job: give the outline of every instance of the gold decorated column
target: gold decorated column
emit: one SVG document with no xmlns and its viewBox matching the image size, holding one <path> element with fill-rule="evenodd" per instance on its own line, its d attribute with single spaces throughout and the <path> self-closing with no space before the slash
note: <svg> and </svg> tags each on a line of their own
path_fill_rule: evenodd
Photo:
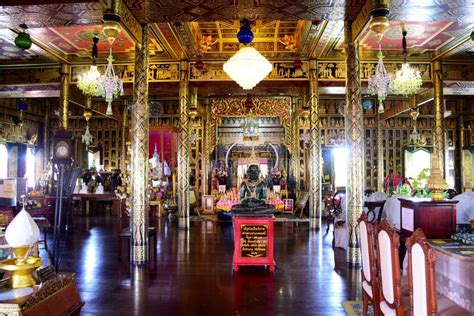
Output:
<svg viewBox="0 0 474 316">
<path fill-rule="evenodd" d="M 320 137 L 320 130 L 319 123 L 320 119 L 319 115 L 318 92 L 317 65 L 316 60 L 310 60 L 310 69 L 309 112 L 310 128 L 309 133 L 310 137 L 309 152 L 309 187 L 310 191 L 309 206 L 309 212 L 310 228 L 319 228 L 319 222 L 321 198 L 321 177 L 320 162 L 321 158 Z"/>
<path fill-rule="evenodd" d="M 352 39 L 351 23 L 345 20 L 344 29 L 347 74 L 346 79 L 346 105 L 344 115 L 345 124 L 346 144 L 348 150 L 347 169 L 346 203 L 347 207 L 347 227 L 349 231 L 349 246 L 347 252 L 347 262 L 351 265 L 359 265 L 361 261 L 360 252 L 357 240 L 357 221 L 362 211 L 363 205 L 364 180 L 363 177 L 363 159 L 364 155 L 363 148 L 363 122 L 361 100 L 361 92 L 360 71 L 359 50 L 358 43 Z"/>
<path fill-rule="evenodd" d="M 296 97 L 292 97 L 291 121 L 291 158 L 290 162 L 291 170 L 291 174 L 296 184 L 295 190 L 299 190 L 299 140 L 298 123 L 298 119 L 296 111 L 298 103 Z"/>
<path fill-rule="evenodd" d="M 149 259 L 148 246 L 148 157 L 149 114 L 148 94 L 148 25 L 143 26 L 142 42 L 136 45 L 135 52 L 134 93 L 134 100 L 132 110 L 131 143 L 131 191 L 132 203 L 130 224 L 131 228 L 131 255 L 130 259 L 132 264 L 139 265 L 146 263 Z"/>
<path fill-rule="evenodd" d="M 210 182 L 209 184 L 210 179 L 209 179 L 211 171 L 210 168 L 212 140 L 212 133 L 213 131 L 211 123 L 211 108 L 209 98 L 205 98 L 204 101 L 205 102 L 204 135 L 203 162 L 202 173 L 203 171 L 202 180 L 202 190 L 203 194 L 209 194 Z"/>
<path fill-rule="evenodd" d="M 379 192 L 383 192 L 384 170 L 384 164 L 383 139 L 382 135 L 383 131 L 382 126 L 384 124 L 382 120 L 381 119 L 380 114 L 377 114 L 377 191 Z"/>
<path fill-rule="evenodd" d="M 60 96 L 59 113 L 59 117 L 60 127 L 66 130 L 68 129 L 69 105 L 69 95 L 70 73 L 70 65 L 66 64 L 61 64 L 60 69 Z"/>
<path fill-rule="evenodd" d="M 180 227 L 186 228 L 189 227 L 189 186 L 190 164 L 190 159 L 189 155 L 190 151 L 189 122 L 189 93 L 188 70 L 188 61 L 181 61 L 180 70 L 179 104 L 180 108 L 179 113 L 179 129 L 178 152 L 178 200 L 179 222 Z"/>
<path fill-rule="evenodd" d="M 128 132 L 127 134 L 128 128 L 128 100 L 123 100 L 122 107 L 123 111 L 122 113 L 121 136 L 122 142 L 121 144 L 120 167 L 122 171 L 126 170 L 127 166 L 126 162 L 124 162 L 128 159 L 127 156 L 127 150 Z"/>
<path fill-rule="evenodd" d="M 439 166 L 442 176 L 445 172 L 444 149 L 444 107 L 443 80 L 442 60 L 437 60 L 432 63 L 433 68 L 434 86 L 434 101 L 433 99 L 435 110 L 435 132 L 436 134 L 434 148 L 434 154 L 438 154 Z"/>
</svg>

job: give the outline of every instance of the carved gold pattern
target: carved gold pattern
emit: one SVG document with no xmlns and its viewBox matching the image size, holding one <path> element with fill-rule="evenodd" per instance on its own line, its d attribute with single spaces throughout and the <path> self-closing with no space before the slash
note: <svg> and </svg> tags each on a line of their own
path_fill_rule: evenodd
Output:
<svg viewBox="0 0 474 316">
<path fill-rule="evenodd" d="M 179 81 L 179 62 L 172 62 L 170 63 L 150 63 L 148 66 L 148 82 L 175 82 Z M 117 76 L 122 79 L 124 83 L 130 83 L 134 82 L 134 76 L 135 68 L 133 64 L 125 65 L 118 65 L 114 64 L 114 69 Z M 88 70 L 89 66 L 72 66 L 72 81 L 73 83 L 77 82 L 79 75 Z M 98 65 L 98 69 L 101 74 L 105 71 L 105 65 Z"/>
<path fill-rule="evenodd" d="M 214 126 L 220 117 L 247 117 L 251 112 L 254 116 L 265 117 L 280 117 L 280 123 L 285 126 L 289 126 L 290 122 L 290 106 L 291 100 L 289 97 L 261 98 L 256 97 L 252 98 L 253 105 L 252 109 L 245 108 L 245 102 L 246 98 L 242 97 L 243 98 L 213 98 L 211 102 L 212 115 L 211 119 Z"/>
<path fill-rule="evenodd" d="M 328 62 L 318 62 L 318 78 L 320 81 L 324 81 L 328 80 L 333 81 L 342 81 L 346 80 L 346 63 L 343 61 L 334 61 Z M 375 74 L 375 71 L 377 64 L 376 62 L 360 62 L 360 79 L 364 81 L 368 80 L 369 76 Z M 423 81 L 431 81 L 431 65 L 428 63 L 411 63 L 410 66 L 419 71 Z M 394 73 L 401 68 L 402 63 L 388 62 L 384 62 L 385 67 L 386 65 L 387 72 Z"/>
<path fill-rule="evenodd" d="M 120 9 L 118 10 L 120 10 L 119 14 L 121 18 L 121 24 L 127 29 L 128 33 L 132 35 L 135 41 L 136 42 L 140 42 L 142 39 L 143 34 L 141 33 L 143 32 L 142 27 L 130 11 L 126 5 L 124 5 L 122 1 L 119 1 Z"/>
<path fill-rule="evenodd" d="M 445 174 L 444 173 L 444 144 L 443 140 L 444 122 L 444 107 L 443 84 L 443 73 L 442 62 L 439 60 L 433 62 L 433 74 L 434 80 L 433 84 L 434 92 L 434 101 L 433 99 L 435 114 L 435 132 L 436 134 L 434 148 L 434 154 L 438 154 L 438 161 L 440 165 L 438 166 L 441 170 L 441 175 Z"/>
<path fill-rule="evenodd" d="M 131 136 L 132 140 L 131 161 L 132 200 L 131 223 L 131 263 L 139 265 L 147 262 L 149 258 L 148 249 L 148 167 L 148 145 L 149 123 L 148 82 L 147 70 L 148 68 L 148 26 L 143 26 L 142 41 L 141 45 L 136 45 L 134 94 L 134 105 L 132 108 L 132 117 Z"/>
<path fill-rule="evenodd" d="M 349 153 L 348 162 L 348 170 L 346 191 L 347 207 L 347 214 L 349 234 L 349 245 L 347 253 L 347 260 L 349 264 L 355 265 L 359 265 L 361 261 L 360 251 L 357 240 L 357 222 L 363 207 L 363 193 L 364 189 L 363 172 L 364 143 L 363 142 L 363 112 L 361 104 L 361 89 L 359 55 L 359 50 L 358 43 L 353 41 L 350 22 L 345 21 L 344 28 L 346 59 L 347 68 L 346 91 L 346 104 L 344 113 L 347 148 Z"/>
<path fill-rule="evenodd" d="M 384 169 L 383 141 L 382 132 L 382 128 L 384 123 L 381 119 L 381 117 L 379 113 L 377 116 L 377 191 L 379 192 L 383 192 Z"/>
<path fill-rule="evenodd" d="M 310 227 L 317 228 L 319 227 L 319 223 L 321 196 L 321 186 L 320 179 L 321 173 L 320 162 L 321 158 L 320 135 L 320 122 L 319 111 L 318 88 L 318 82 L 316 64 L 317 66 L 316 60 L 310 60 L 309 105 L 309 121 L 310 127 L 309 134 L 310 138 L 309 149 L 309 189 L 310 193 L 309 200 L 309 213 Z"/>
<path fill-rule="evenodd" d="M 203 175 L 202 180 L 203 184 L 203 188 L 202 190 L 203 194 L 209 194 L 208 190 L 209 186 L 208 185 L 210 177 L 210 159 L 212 148 L 212 131 L 213 131 L 211 123 L 211 107 L 209 97 L 204 100 L 205 104 L 205 125 L 204 129 L 205 133 L 203 156 Z"/>
<path fill-rule="evenodd" d="M 189 99 L 189 86 L 187 70 L 188 68 L 188 61 L 181 61 L 181 77 L 179 91 L 179 104 L 180 108 L 179 115 L 179 128 L 178 151 L 178 208 L 180 219 L 180 224 L 185 227 L 188 226 L 187 222 L 189 219 L 189 185 L 190 163 L 190 159 L 189 155 L 190 151 L 189 122 L 190 124 L 189 111 L 190 104 Z"/>
<path fill-rule="evenodd" d="M 60 73 L 60 97 L 59 114 L 60 126 L 66 130 L 68 129 L 69 103 L 69 77 L 71 69 L 69 65 L 65 64 L 61 64 Z"/>
<path fill-rule="evenodd" d="M 34 306 L 38 304 L 43 301 L 50 296 L 56 293 L 60 290 L 66 287 L 75 283 L 74 274 L 59 274 L 58 276 L 52 279 L 45 281 L 41 286 L 38 291 L 29 297 L 26 302 L 22 305 L 22 309 L 25 310 Z"/>
<path fill-rule="evenodd" d="M 291 142 L 290 149 L 291 147 L 290 154 L 291 154 L 290 159 L 290 165 L 291 175 L 295 178 L 293 179 L 298 179 L 298 173 L 299 167 L 298 163 L 299 147 L 298 119 L 296 112 L 297 105 L 298 105 L 296 97 L 293 97 L 292 100 L 291 125 L 291 134 L 290 138 Z M 299 181 L 296 181 L 296 190 L 299 190 Z"/>
<path fill-rule="evenodd" d="M 463 150 L 462 159 L 463 157 L 463 170 L 462 174 L 463 178 L 463 185 L 464 191 L 472 191 L 473 184 L 472 177 L 472 155 L 470 151 L 468 150 Z"/>
<path fill-rule="evenodd" d="M 271 62 L 273 67 L 271 73 L 263 80 L 308 80 L 308 61 L 303 61 L 302 67 L 297 69 L 293 67 L 293 62 Z M 194 67 L 194 62 L 191 62 L 189 66 L 189 81 L 233 81 L 225 73 L 223 70 L 223 66 L 224 62 L 206 62 L 203 69 L 199 70 Z"/>
</svg>

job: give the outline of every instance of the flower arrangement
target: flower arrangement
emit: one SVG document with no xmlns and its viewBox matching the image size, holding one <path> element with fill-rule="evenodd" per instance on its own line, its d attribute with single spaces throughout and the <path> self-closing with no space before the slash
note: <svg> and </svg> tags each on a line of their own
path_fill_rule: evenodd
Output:
<svg viewBox="0 0 474 316">
<path fill-rule="evenodd" d="M 390 173 L 384 180 L 384 190 L 390 194 L 405 195 L 409 196 L 410 195 L 413 188 L 408 178 L 403 178 L 400 174 L 396 173 Z"/>
<path fill-rule="evenodd" d="M 217 170 L 216 168 L 215 172 L 215 176 L 218 180 L 220 185 L 222 185 L 226 184 L 227 176 L 227 172 L 225 170 L 221 169 Z"/>
<path fill-rule="evenodd" d="M 270 174 L 270 175 L 273 185 L 279 185 L 282 177 L 282 175 L 280 171 L 276 169 L 274 169 Z"/>
</svg>

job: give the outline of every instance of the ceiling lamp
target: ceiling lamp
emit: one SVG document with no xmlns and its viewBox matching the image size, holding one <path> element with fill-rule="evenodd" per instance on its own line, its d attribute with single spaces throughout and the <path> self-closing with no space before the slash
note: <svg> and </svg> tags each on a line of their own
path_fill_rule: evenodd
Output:
<svg viewBox="0 0 474 316">
<path fill-rule="evenodd" d="M 375 74 L 369 76 L 368 81 L 368 89 L 370 94 L 377 95 L 379 103 L 378 109 L 378 113 L 384 113 L 384 107 L 383 102 L 393 86 L 394 78 L 392 74 L 388 73 L 384 65 L 383 60 L 384 56 L 381 50 L 381 45 L 379 44 L 378 62 L 376 67 Z"/>
<path fill-rule="evenodd" d="M 419 71 L 415 71 L 406 61 L 407 57 L 406 40 L 407 31 L 402 32 L 403 37 L 402 44 L 403 48 L 404 62 L 401 69 L 397 71 L 395 79 L 393 85 L 393 91 L 394 93 L 407 96 L 416 93 L 421 86 L 422 82 L 421 76 Z"/>
<path fill-rule="evenodd" d="M 86 147 L 86 151 L 94 139 L 89 129 L 89 121 L 92 115 L 92 111 L 90 109 L 86 109 L 83 114 L 86 120 L 86 128 L 85 132 L 82 136 L 82 143 L 84 143 Z"/>
<path fill-rule="evenodd" d="M 103 30 L 107 37 L 110 45 L 110 53 L 107 59 L 108 63 L 104 75 L 100 76 L 97 83 L 97 95 L 104 97 L 107 104 L 107 108 L 106 115 L 113 116 L 112 107 L 113 98 L 123 95 L 123 81 L 119 77 L 115 75 L 113 64 L 112 45 L 116 37 L 120 31 L 120 16 L 115 14 L 107 13 L 104 16 L 104 21 Z"/>
<path fill-rule="evenodd" d="M 427 141 L 425 136 L 420 134 L 417 129 L 417 119 L 419 115 L 419 111 L 418 108 L 413 108 L 410 114 L 413 120 L 413 129 L 409 137 L 410 139 L 408 145 L 410 145 L 416 147 L 422 147 L 426 145 Z"/>
<path fill-rule="evenodd" d="M 24 30 L 22 32 L 18 34 L 14 41 L 16 46 L 21 49 L 26 50 L 24 49 L 29 49 L 32 45 L 32 41 L 30 36 L 27 32 L 26 34 L 26 29 L 28 29 L 27 25 L 23 23 L 23 24 L 18 25 Z"/>
<path fill-rule="evenodd" d="M 230 78 L 240 85 L 243 89 L 248 90 L 253 88 L 271 72 L 272 68 L 272 64 L 254 48 L 246 45 L 251 43 L 253 39 L 253 34 L 250 28 L 250 23 L 246 18 L 241 21 L 242 26 L 237 35 L 239 42 L 245 45 L 223 65 L 223 69 Z"/>
<path fill-rule="evenodd" d="M 98 52 L 97 45 L 99 38 L 94 36 L 93 41 L 92 56 L 93 62 L 89 70 L 78 77 L 77 87 L 82 91 L 82 93 L 88 96 L 93 96 L 97 95 L 97 83 L 99 79 L 100 75 L 96 64 L 96 60 L 98 56 Z"/>
</svg>

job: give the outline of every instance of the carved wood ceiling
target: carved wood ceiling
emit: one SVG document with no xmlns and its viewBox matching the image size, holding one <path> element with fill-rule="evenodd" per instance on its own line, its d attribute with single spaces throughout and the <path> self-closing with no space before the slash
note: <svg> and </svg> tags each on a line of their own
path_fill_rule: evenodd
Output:
<svg viewBox="0 0 474 316">
<path fill-rule="evenodd" d="M 225 61 L 240 48 L 236 35 L 240 27 L 239 18 L 250 18 L 255 36 L 253 44 L 263 55 L 274 61 L 316 58 L 320 60 L 344 60 L 343 32 L 344 19 L 355 19 L 366 3 L 366 0 L 324 0 L 306 1 L 272 0 L 215 0 L 211 1 L 197 0 L 172 1 L 145 0 L 122 0 L 124 4 L 139 23 L 151 23 L 150 58 L 154 61 L 176 61 L 182 58 L 196 60 L 200 55 L 204 61 Z M 108 52 L 108 46 L 101 32 L 102 15 L 108 0 L 48 0 L 36 1 L 24 0 L 21 5 L 0 6 L 0 65 L 57 64 L 61 62 L 91 64 L 92 36 L 99 35 L 99 62 L 104 62 Z M 408 30 L 408 50 L 412 59 L 427 62 L 442 54 L 445 59 L 461 61 L 473 61 L 474 49 L 473 41 L 467 39 L 474 26 L 474 2 L 465 0 L 390 0 L 390 27 L 382 43 L 382 48 L 389 59 L 401 59 L 401 28 Z M 133 63 L 135 43 L 131 34 L 122 30 L 113 46 L 114 57 L 117 63 Z M 362 59 L 375 59 L 378 48 L 374 33 L 366 26 L 362 28 L 359 36 Z M 35 43 L 30 50 L 19 50 L 14 44 L 14 39 L 19 31 L 18 23 L 26 22 L 30 28 L 29 32 Z M 231 82 L 216 84 L 203 84 L 201 88 L 205 94 L 218 93 L 236 93 L 238 89 Z M 273 88 L 280 89 L 286 85 L 288 89 L 301 90 L 304 84 L 300 83 L 282 82 L 279 86 L 262 84 L 260 94 L 275 93 Z M 176 88 L 172 83 L 170 89 Z"/>
</svg>

